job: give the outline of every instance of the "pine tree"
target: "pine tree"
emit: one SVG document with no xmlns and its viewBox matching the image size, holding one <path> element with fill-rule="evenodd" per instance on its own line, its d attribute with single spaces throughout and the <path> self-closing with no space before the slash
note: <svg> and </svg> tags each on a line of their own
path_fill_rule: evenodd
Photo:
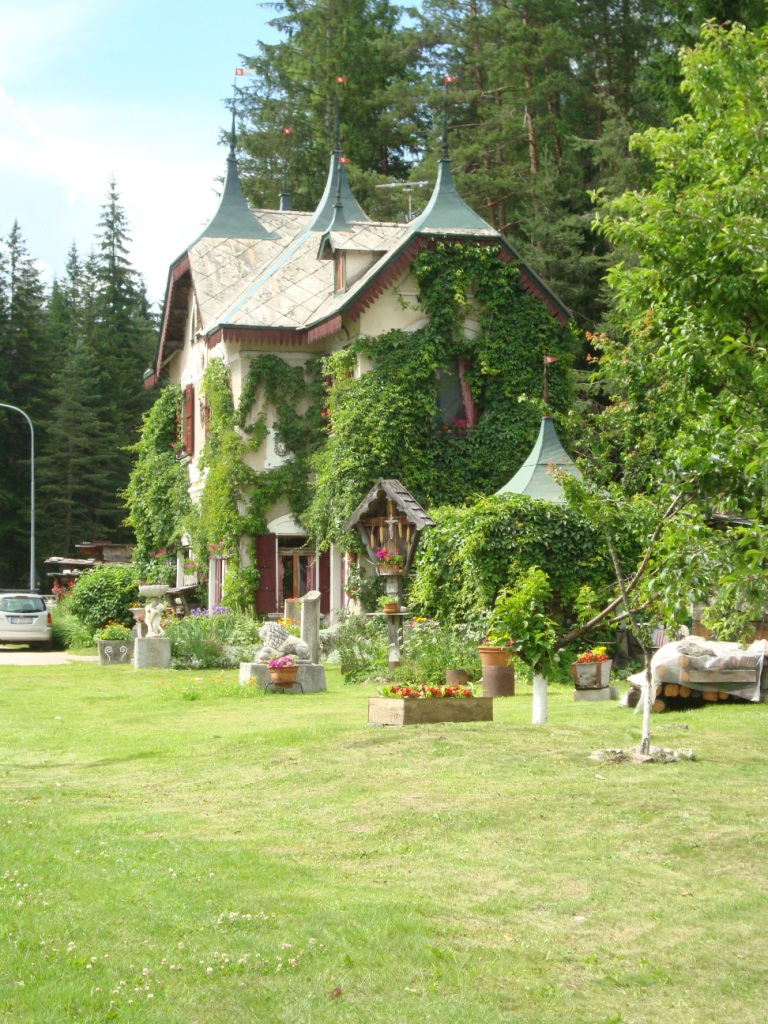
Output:
<svg viewBox="0 0 768 1024">
<path fill-rule="evenodd" d="M 49 373 L 51 361 L 44 288 L 38 271 L 26 248 L 19 225 L 15 223 L 0 255 L 0 364 L 3 368 L 0 384 L 0 401 L 22 410 L 32 420 L 36 452 L 46 443 L 45 427 L 49 403 Z M 31 434 L 28 423 L 18 412 L 0 408 L 3 443 L 0 447 L 0 579 L 4 586 L 25 586 L 29 584 Z"/>
<path fill-rule="evenodd" d="M 270 24 L 280 30 L 285 39 L 275 44 L 260 43 L 257 55 L 243 59 L 256 72 L 251 87 L 241 93 L 236 104 L 245 124 L 239 141 L 247 157 L 242 161 L 244 190 L 257 206 L 273 208 L 281 191 L 284 160 L 288 162 L 288 182 L 296 209 L 312 209 L 323 192 L 334 133 L 336 77 L 347 78 L 347 84 L 340 87 L 341 140 L 350 161 L 350 178 L 363 205 L 372 216 L 391 203 L 391 195 L 373 190 L 376 183 L 406 176 L 415 149 L 423 139 L 424 128 L 419 103 L 417 60 L 418 50 L 414 31 L 401 25 L 402 10 L 390 0 L 283 0 L 275 5 L 280 13 Z M 291 136 L 281 134 L 284 127 L 294 130 Z"/>
</svg>

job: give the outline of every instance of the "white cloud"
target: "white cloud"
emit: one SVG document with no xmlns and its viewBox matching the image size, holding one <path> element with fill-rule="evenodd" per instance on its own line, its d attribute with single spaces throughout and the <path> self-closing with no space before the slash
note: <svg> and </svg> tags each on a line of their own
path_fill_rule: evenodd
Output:
<svg viewBox="0 0 768 1024">
<path fill-rule="evenodd" d="M 0 76 L 7 81 L 16 77 L 25 78 L 46 76 L 46 65 L 71 41 L 82 45 L 83 35 L 99 18 L 118 6 L 117 0 L 56 0 L 28 2 L 22 7 L 20 0 L 0 0 L 0 22 L 2 29 L 0 36 Z"/>
</svg>

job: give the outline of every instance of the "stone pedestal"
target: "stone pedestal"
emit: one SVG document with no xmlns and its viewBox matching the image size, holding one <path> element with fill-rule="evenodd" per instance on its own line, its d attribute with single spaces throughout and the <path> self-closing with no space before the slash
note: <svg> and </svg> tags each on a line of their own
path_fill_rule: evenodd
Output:
<svg viewBox="0 0 768 1024">
<path fill-rule="evenodd" d="M 134 643 L 134 666 L 135 670 L 144 669 L 165 669 L 169 667 L 171 662 L 171 640 L 166 637 L 137 637 Z"/>
<path fill-rule="evenodd" d="M 574 688 L 574 700 L 579 701 L 603 701 L 611 699 L 610 687 L 606 686 L 601 688 L 592 688 L 579 690 Z"/>
<path fill-rule="evenodd" d="M 307 693 L 318 692 L 326 690 L 325 668 L 321 665 L 299 664 L 296 683 L 291 687 L 281 691 L 288 693 Z M 270 673 L 267 665 L 259 663 L 240 663 L 239 680 L 241 685 L 248 685 L 254 682 L 264 690 L 270 682 Z"/>
</svg>

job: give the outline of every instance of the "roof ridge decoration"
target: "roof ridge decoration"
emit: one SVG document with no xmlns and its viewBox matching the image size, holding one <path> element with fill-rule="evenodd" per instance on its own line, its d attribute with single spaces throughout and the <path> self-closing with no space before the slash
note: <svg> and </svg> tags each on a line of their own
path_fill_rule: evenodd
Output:
<svg viewBox="0 0 768 1024">
<path fill-rule="evenodd" d="M 524 463 L 510 481 L 497 491 L 496 495 L 522 494 L 535 499 L 544 500 L 559 504 L 565 504 L 564 491 L 552 470 L 569 474 L 579 480 L 584 478 L 564 449 L 556 432 L 552 417 L 546 414 L 542 419 L 537 439 L 530 453 Z"/>
<path fill-rule="evenodd" d="M 267 230 L 256 217 L 249 205 L 243 193 L 239 175 L 235 150 L 236 135 L 235 130 L 235 115 L 233 110 L 229 153 L 227 159 L 227 167 L 224 186 L 217 211 L 207 226 L 191 245 L 194 245 L 203 238 L 225 238 L 263 240 L 277 238 L 275 234 Z"/>
</svg>

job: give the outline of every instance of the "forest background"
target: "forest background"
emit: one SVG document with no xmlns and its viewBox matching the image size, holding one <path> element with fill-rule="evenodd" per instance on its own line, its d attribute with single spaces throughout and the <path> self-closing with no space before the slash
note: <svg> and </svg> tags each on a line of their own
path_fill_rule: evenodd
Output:
<svg viewBox="0 0 768 1024">
<path fill-rule="evenodd" d="M 629 137 L 649 127 L 670 125 L 688 109 L 680 87 L 678 50 L 696 43 L 704 20 L 738 21 L 755 30 L 767 22 L 764 0 L 423 0 L 420 10 L 407 10 L 388 0 L 286 0 L 275 7 L 280 40 L 242 58 L 254 72 L 238 95 L 239 156 L 245 192 L 256 206 L 275 207 L 285 174 L 296 209 L 312 209 L 324 189 L 337 94 L 340 98 L 341 136 L 353 190 L 371 218 L 400 219 L 407 213 L 409 193 L 401 188 L 376 188 L 396 182 L 434 182 L 445 103 L 453 170 L 461 196 L 509 240 L 572 309 L 578 330 L 591 333 L 611 323 L 602 278 L 623 254 L 606 236 L 594 233 L 591 191 L 610 197 L 647 186 L 651 169 L 640 150 L 630 150 Z M 23 239 L 23 225 L 13 224 L 0 247 L 0 401 L 25 409 L 35 423 L 39 557 L 74 554 L 74 544 L 91 539 L 130 540 L 120 493 L 127 482 L 142 416 L 156 396 L 143 388 L 142 375 L 153 359 L 156 325 L 141 276 L 129 259 L 130 238 L 115 182 L 110 182 L 93 249 L 87 256 L 71 248 L 65 274 L 47 288 Z M 6 587 L 26 584 L 29 558 L 29 428 L 21 416 L 0 407 L 0 583 Z M 410 196 L 415 216 L 429 197 L 429 186 L 414 186 Z"/>
</svg>

